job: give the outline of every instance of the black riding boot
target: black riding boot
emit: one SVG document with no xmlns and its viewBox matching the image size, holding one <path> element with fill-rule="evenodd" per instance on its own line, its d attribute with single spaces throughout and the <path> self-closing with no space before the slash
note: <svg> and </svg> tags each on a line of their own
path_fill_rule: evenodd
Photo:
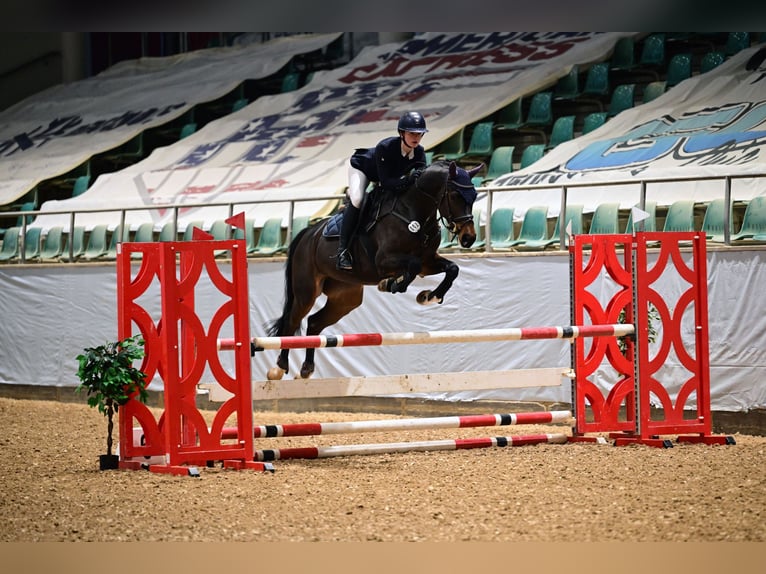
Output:
<svg viewBox="0 0 766 574">
<path fill-rule="evenodd" d="M 336 265 L 337 269 L 342 270 L 353 270 L 353 260 L 350 252 L 348 248 L 349 241 L 357 226 L 359 218 L 359 209 L 349 203 L 345 208 L 343 214 Z"/>
</svg>

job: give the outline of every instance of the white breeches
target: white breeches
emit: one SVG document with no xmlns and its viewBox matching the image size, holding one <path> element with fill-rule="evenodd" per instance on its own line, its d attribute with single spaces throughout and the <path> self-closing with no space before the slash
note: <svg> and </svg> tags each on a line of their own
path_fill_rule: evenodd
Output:
<svg viewBox="0 0 766 574">
<path fill-rule="evenodd" d="M 367 176 L 361 171 L 349 165 L 348 179 L 349 183 L 348 190 L 348 195 L 353 206 L 359 208 L 361 204 L 364 194 L 369 183 Z"/>
</svg>

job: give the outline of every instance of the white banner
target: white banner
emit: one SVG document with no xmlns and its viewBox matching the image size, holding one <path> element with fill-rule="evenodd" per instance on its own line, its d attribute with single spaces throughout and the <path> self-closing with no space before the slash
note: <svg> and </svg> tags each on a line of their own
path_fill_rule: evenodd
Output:
<svg viewBox="0 0 766 574">
<path fill-rule="evenodd" d="M 339 37 L 341 33 L 300 35 L 278 38 L 267 43 L 201 50 L 160 58 L 144 58 L 120 63 L 93 77 L 68 84 L 61 84 L 30 97 L 0 113 L 0 206 L 16 200 L 41 181 L 66 173 L 94 155 L 111 149 L 129 140 L 145 129 L 164 124 L 200 103 L 216 99 L 235 89 L 243 80 L 265 78 L 279 71 L 293 56 L 320 49 Z"/>
<path fill-rule="evenodd" d="M 763 179 L 766 175 L 766 64 L 762 56 L 766 46 L 760 45 L 740 52 L 709 72 L 685 80 L 651 102 L 626 110 L 608 121 L 599 129 L 558 146 L 528 168 L 494 179 L 491 188 L 556 184 L 560 186 L 588 182 L 595 183 L 589 190 L 571 188 L 570 203 L 584 204 L 588 212 L 605 201 L 620 201 L 623 208 L 629 208 L 639 201 L 641 180 L 666 180 L 647 189 L 647 199 L 666 206 L 678 199 L 710 200 L 724 195 L 724 176 L 755 176 L 733 181 L 732 196 L 742 201 L 766 192 Z M 531 190 L 511 191 L 495 194 L 492 207 L 514 206 L 518 218 L 532 205 L 549 204 L 549 215 L 559 214 L 559 190 Z M 598 186 L 599 182 L 632 182 L 636 184 Z M 671 178 L 700 179 L 693 181 L 666 183 Z"/>
<path fill-rule="evenodd" d="M 380 139 L 395 134 L 397 120 L 404 111 L 416 109 L 425 115 L 429 130 L 423 144 L 429 149 L 469 123 L 475 122 L 519 97 L 552 85 L 574 65 L 605 59 L 622 33 L 515 33 L 424 33 L 404 43 L 368 48 L 346 67 L 317 74 L 310 83 L 299 90 L 270 97 L 262 97 L 240 111 L 205 126 L 202 130 L 168 147 L 158 149 L 147 159 L 119 172 L 100 177 L 87 193 L 73 200 L 46 203 L 44 209 L 51 210 L 222 202 L 241 202 L 315 197 L 342 193 L 346 185 L 347 161 L 355 148 L 374 146 Z M 246 215 L 260 225 L 269 217 L 288 217 L 285 204 L 245 207 Z M 159 226 L 173 214 L 166 211 L 132 213 L 128 220 L 133 226 L 152 220 Z M 201 208 L 188 208 L 181 214 L 182 222 L 205 220 L 209 225 L 218 215 Z M 77 217 L 78 225 L 89 227 L 97 222 L 118 225 L 118 214 Z M 69 224 L 65 216 L 45 216 L 38 219 L 41 226 Z M 319 203 L 297 204 L 295 215 L 315 215 Z M 172 69 L 163 75 L 172 86 Z"/>
</svg>

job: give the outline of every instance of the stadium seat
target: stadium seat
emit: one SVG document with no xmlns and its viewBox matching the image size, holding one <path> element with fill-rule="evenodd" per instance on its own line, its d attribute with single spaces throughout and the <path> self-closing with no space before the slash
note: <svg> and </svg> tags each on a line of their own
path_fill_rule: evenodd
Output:
<svg viewBox="0 0 766 574">
<path fill-rule="evenodd" d="M 725 53 L 718 51 L 710 51 L 705 54 L 702 58 L 700 65 L 700 73 L 706 73 L 710 71 L 720 65 L 725 61 Z"/>
<path fill-rule="evenodd" d="M 76 197 L 87 191 L 90 183 L 91 175 L 84 175 L 76 178 L 72 190 L 72 197 Z"/>
<path fill-rule="evenodd" d="M 631 37 L 622 37 L 616 43 L 610 61 L 610 69 L 617 71 L 629 71 L 637 66 L 635 55 L 635 40 Z"/>
<path fill-rule="evenodd" d="M 727 38 L 725 49 L 725 53 L 727 56 L 731 56 L 749 47 L 750 47 L 750 37 L 749 32 L 729 32 Z"/>
<path fill-rule="evenodd" d="M 619 233 L 619 203 L 602 203 L 597 206 L 594 212 L 589 229 L 589 234 L 615 234 Z"/>
<path fill-rule="evenodd" d="M 256 248 L 254 221 L 250 219 L 245 219 L 245 228 L 243 229 L 237 227 L 233 229 L 233 239 L 244 239 L 246 246 L 246 253 L 250 254 Z"/>
<path fill-rule="evenodd" d="M 140 242 L 144 243 L 149 242 L 154 242 L 154 223 L 143 223 L 137 228 L 133 241 L 136 242 Z"/>
<path fill-rule="evenodd" d="M 196 221 L 189 222 L 186 227 L 184 231 L 182 241 L 189 241 L 193 240 L 193 230 L 195 227 L 201 230 L 205 229 L 204 228 L 204 222 L 200 220 L 194 220 Z"/>
<path fill-rule="evenodd" d="M 531 144 L 526 147 L 522 153 L 520 165 L 520 169 L 523 169 L 534 163 L 543 157 L 545 150 L 545 144 Z"/>
<path fill-rule="evenodd" d="M 0 251 L 0 261 L 9 261 L 17 258 L 19 254 L 19 236 L 21 231 L 21 227 L 14 226 L 7 229 L 3 237 L 2 249 Z"/>
<path fill-rule="evenodd" d="M 485 184 L 505 174 L 513 172 L 513 158 L 514 146 L 498 146 L 493 151 L 488 164 L 487 173 L 482 182 Z"/>
<path fill-rule="evenodd" d="M 68 230 L 65 234 L 65 241 L 61 259 L 68 261 L 75 261 L 81 257 L 85 251 L 85 228 L 81 226 L 75 226 L 71 235 Z"/>
<path fill-rule="evenodd" d="M 584 135 L 602 126 L 606 122 L 607 118 L 607 112 L 593 112 L 584 117 L 584 121 L 582 134 Z"/>
<path fill-rule="evenodd" d="M 573 65 L 567 75 L 560 78 L 555 85 L 553 92 L 553 99 L 559 101 L 573 100 L 580 96 L 581 92 L 579 76 L 580 74 L 578 65 Z"/>
<path fill-rule="evenodd" d="M 562 143 L 572 140 L 574 137 L 574 127 L 575 115 L 559 116 L 554 123 L 551 132 L 550 140 L 546 146 L 546 149 L 551 149 Z"/>
<path fill-rule="evenodd" d="M 739 241 L 747 239 L 758 241 L 766 241 L 766 196 L 757 196 L 749 201 L 745 209 L 741 228 L 739 232 L 731 237 L 731 241 Z"/>
<path fill-rule="evenodd" d="M 165 223 L 162 227 L 159 234 L 158 241 L 163 242 L 169 242 L 177 240 L 177 235 L 174 221 L 171 220 Z"/>
<path fill-rule="evenodd" d="M 56 261 L 62 256 L 63 250 L 63 227 L 59 226 L 55 226 L 47 230 L 40 253 L 40 261 Z"/>
<path fill-rule="evenodd" d="M 197 128 L 197 124 L 194 122 L 190 122 L 183 125 L 180 131 L 178 139 L 181 140 L 191 135 L 196 132 Z"/>
<path fill-rule="evenodd" d="M 705 233 L 708 241 L 723 243 L 725 239 L 724 231 L 725 227 L 724 214 L 725 216 L 725 202 L 723 198 L 719 198 L 711 201 L 707 206 L 703 220 L 701 231 Z M 730 216 L 729 220 L 730 224 L 732 220 Z"/>
<path fill-rule="evenodd" d="M 524 125 L 524 122 L 522 112 L 522 98 L 519 97 L 497 111 L 494 117 L 494 125 L 495 129 L 504 130 L 514 130 L 518 129 Z"/>
<path fill-rule="evenodd" d="M 647 232 L 652 231 L 656 231 L 656 202 L 652 201 L 646 201 L 643 211 L 649 213 L 649 217 L 637 224 L 640 227 L 636 231 L 642 230 Z M 626 226 L 625 233 L 632 234 L 633 232 L 633 226 L 632 209 L 628 218 Z M 641 209 L 640 204 L 636 204 L 635 207 Z M 643 229 L 640 228 L 643 223 Z"/>
<path fill-rule="evenodd" d="M 580 204 L 568 204 L 566 211 L 564 230 L 570 229 L 572 235 L 578 235 L 583 233 L 583 210 L 584 206 Z M 554 227 L 554 231 L 548 239 L 539 242 L 535 241 L 530 242 L 525 246 L 529 250 L 536 250 L 543 249 L 549 246 L 560 244 L 561 235 L 560 226 L 560 218 L 557 217 Z M 565 241 L 565 245 L 569 244 L 568 237 Z"/>
<path fill-rule="evenodd" d="M 40 258 L 41 240 L 42 228 L 38 227 L 28 227 L 26 231 L 24 246 L 24 257 L 25 261 L 33 261 Z"/>
<path fill-rule="evenodd" d="M 215 220 L 212 224 L 208 232 L 213 236 L 214 240 L 225 240 L 229 239 L 229 224 L 222 220 Z"/>
<path fill-rule="evenodd" d="M 642 96 L 642 103 L 647 103 L 651 101 L 664 94 L 666 90 L 666 85 L 665 81 L 655 81 L 649 83 L 645 85 Z"/>
<path fill-rule="evenodd" d="M 108 226 L 104 224 L 100 224 L 93 227 L 88 236 L 87 245 L 81 257 L 87 260 L 95 260 L 105 255 L 108 249 L 107 238 Z"/>
<path fill-rule="evenodd" d="M 688 53 L 679 53 L 681 54 L 676 54 L 672 57 L 668 66 L 666 77 L 666 87 L 670 88 L 691 77 L 692 73 L 692 55 Z"/>
<path fill-rule="evenodd" d="M 281 92 L 284 93 L 293 91 L 298 90 L 299 86 L 300 72 L 289 72 L 283 77 L 281 85 Z"/>
<path fill-rule="evenodd" d="M 666 42 L 664 33 L 655 33 L 644 39 L 640 60 L 640 66 L 652 69 L 664 69 L 665 65 L 665 46 Z M 660 79 L 657 76 L 655 80 Z"/>
<path fill-rule="evenodd" d="M 554 121 L 552 107 L 552 101 L 553 93 L 549 91 L 535 93 L 532 98 L 524 127 L 533 127 L 546 128 L 552 125 Z"/>
<path fill-rule="evenodd" d="M 441 237 L 440 244 L 438 248 L 439 251 L 449 250 L 457 246 L 457 242 L 451 236 L 450 232 L 443 224 L 440 228 L 440 233 Z"/>
<path fill-rule="evenodd" d="M 528 208 L 524 215 L 521 226 L 518 238 L 507 243 L 509 247 L 520 248 L 529 242 L 530 247 L 538 242 L 542 242 L 548 239 L 547 222 L 548 205 L 541 205 Z"/>
<path fill-rule="evenodd" d="M 604 98 L 608 96 L 610 92 L 609 71 L 609 64 L 605 62 L 601 62 L 592 65 L 588 70 L 586 77 L 585 84 L 582 91 L 582 96 L 595 96 L 599 98 Z"/>
<path fill-rule="evenodd" d="M 279 217 L 267 219 L 262 228 L 255 248 L 252 254 L 257 255 L 270 256 L 284 250 L 286 247 L 282 242 L 282 218 Z"/>
<path fill-rule="evenodd" d="M 635 84 L 621 84 L 616 87 L 612 95 L 608 111 L 608 116 L 612 117 L 634 106 Z"/>
<path fill-rule="evenodd" d="M 514 230 L 514 208 L 498 208 L 493 211 L 490 220 L 490 245 L 493 250 L 502 250 L 510 248 L 510 242 L 514 241 L 515 237 Z"/>
<path fill-rule="evenodd" d="M 114 167 L 119 168 L 127 166 L 136 163 L 144 158 L 144 132 L 138 134 L 125 143 L 110 152 L 103 154 L 102 159 Z"/>
<path fill-rule="evenodd" d="M 465 128 L 461 127 L 458 131 L 453 134 L 448 138 L 437 145 L 434 150 L 434 158 L 439 159 L 451 160 L 459 158 L 464 154 L 464 132 Z"/>
<path fill-rule="evenodd" d="M 309 225 L 310 221 L 310 216 L 295 216 L 292 221 L 290 241 L 294 240 L 298 233 Z"/>
<path fill-rule="evenodd" d="M 109 245 L 106 251 L 102 257 L 102 259 L 109 260 L 115 260 L 117 255 L 117 247 L 118 243 L 126 242 L 130 240 L 130 231 L 127 225 L 123 231 L 121 226 L 117 226 L 112 233 Z"/>
<path fill-rule="evenodd" d="M 484 160 L 492 154 L 493 148 L 493 137 L 492 133 L 493 125 L 493 121 L 475 123 L 468 148 L 463 154 L 454 154 L 448 159 L 453 159 L 457 160 L 461 159 L 478 157 Z"/>
<path fill-rule="evenodd" d="M 236 112 L 242 109 L 248 105 L 249 105 L 249 101 L 248 98 L 239 98 L 233 102 L 231 112 Z"/>
<path fill-rule="evenodd" d="M 670 205 L 667 212 L 663 229 L 664 232 L 681 232 L 694 231 L 694 200 L 677 200 Z"/>
</svg>

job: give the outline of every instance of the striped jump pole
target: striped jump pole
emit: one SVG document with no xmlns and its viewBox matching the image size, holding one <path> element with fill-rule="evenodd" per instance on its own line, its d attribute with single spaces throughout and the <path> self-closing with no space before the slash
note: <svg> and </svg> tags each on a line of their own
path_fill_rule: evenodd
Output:
<svg viewBox="0 0 766 574">
<path fill-rule="evenodd" d="M 375 346 L 504 341 L 518 340 L 561 339 L 574 339 L 580 337 L 620 337 L 634 334 L 635 329 L 633 324 L 607 324 L 601 325 L 560 326 L 475 330 L 456 330 L 421 332 L 367 333 L 331 335 L 269 337 L 255 337 L 251 339 L 252 349 L 256 351 L 271 349 L 288 349 Z M 218 339 L 217 344 L 219 350 L 234 350 L 237 345 L 233 339 Z"/>
<path fill-rule="evenodd" d="M 456 439 L 410 442 L 345 445 L 254 450 L 254 460 L 263 462 L 267 461 L 293 459 L 312 459 L 356 455 L 370 455 L 407 452 L 444 451 L 484 448 L 521 446 L 546 443 L 551 444 L 563 444 L 569 440 L 566 434 L 535 434 L 516 436 Z"/>
<path fill-rule="evenodd" d="M 466 428 L 554 423 L 565 422 L 571 418 L 571 411 L 550 411 L 525 413 L 472 415 L 405 419 L 393 419 L 362 421 L 334 422 L 254 426 L 254 438 L 311 436 L 322 435 L 372 432 L 459 428 Z M 224 427 L 221 439 L 237 439 L 237 427 Z"/>
</svg>

